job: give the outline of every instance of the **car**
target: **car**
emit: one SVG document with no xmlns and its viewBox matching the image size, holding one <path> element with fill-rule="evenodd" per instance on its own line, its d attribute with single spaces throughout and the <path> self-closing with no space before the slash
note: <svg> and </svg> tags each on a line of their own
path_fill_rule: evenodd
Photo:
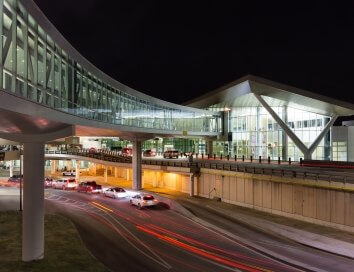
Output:
<svg viewBox="0 0 354 272">
<path fill-rule="evenodd" d="M 178 150 L 168 150 L 163 153 L 163 158 L 171 158 L 169 159 L 175 158 L 179 158 L 179 157 L 180 154 Z"/>
<path fill-rule="evenodd" d="M 74 170 L 70 170 L 72 171 L 66 171 L 62 172 L 62 176 L 76 176 L 76 171 Z"/>
<path fill-rule="evenodd" d="M 8 179 L 8 183 L 9 182 L 19 183 L 21 181 L 21 177 L 23 180 L 23 175 L 14 175 Z"/>
<path fill-rule="evenodd" d="M 131 196 L 130 203 L 131 205 L 135 205 L 136 206 L 140 209 L 144 207 L 151 206 L 155 206 L 158 204 L 158 200 L 153 196 L 149 194 L 138 194 L 132 197 Z"/>
<path fill-rule="evenodd" d="M 52 186 L 54 179 L 49 177 L 46 177 L 44 181 L 45 188 L 46 187 L 52 187 Z"/>
<path fill-rule="evenodd" d="M 127 192 L 122 188 L 118 187 L 113 187 L 115 188 L 108 188 L 108 189 L 104 191 L 104 195 L 107 197 L 116 198 L 123 198 L 127 196 Z"/>
<path fill-rule="evenodd" d="M 143 156 L 146 157 L 155 157 L 156 155 L 156 151 L 154 151 L 150 149 L 149 150 L 145 150 L 143 153 Z"/>
<path fill-rule="evenodd" d="M 131 156 L 132 156 L 133 151 L 132 148 L 131 148 L 125 147 L 127 148 L 122 148 L 122 155 Z"/>
<path fill-rule="evenodd" d="M 70 189 L 76 189 L 77 185 L 77 183 L 75 179 L 71 178 L 67 179 L 59 179 L 55 181 L 52 182 L 52 187 L 55 189 L 61 189 L 65 190 Z"/>
<path fill-rule="evenodd" d="M 101 193 L 102 191 L 102 186 L 98 184 L 94 181 L 85 181 L 87 182 L 82 182 L 78 185 L 77 190 L 79 192 L 96 193 Z"/>
</svg>

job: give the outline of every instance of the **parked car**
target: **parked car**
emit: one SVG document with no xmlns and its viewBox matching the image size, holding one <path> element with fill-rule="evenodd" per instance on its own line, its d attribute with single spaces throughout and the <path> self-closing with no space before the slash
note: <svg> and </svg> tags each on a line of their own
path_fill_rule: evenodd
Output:
<svg viewBox="0 0 354 272">
<path fill-rule="evenodd" d="M 59 179 L 55 181 L 52 182 L 52 187 L 56 189 L 61 189 L 65 190 L 70 189 L 76 189 L 77 185 L 77 183 L 75 179 L 71 178 L 67 179 Z"/>
<path fill-rule="evenodd" d="M 76 171 L 74 170 L 70 170 L 72 171 L 66 171 L 62 172 L 62 176 L 76 176 Z"/>
<path fill-rule="evenodd" d="M 146 157 L 155 157 L 156 155 L 156 151 L 154 151 L 150 149 L 149 150 L 145 150 L 143 153 L 143 156 Z"/>
<path fill-rule="evenodd" d="M 138 194 L 132 197 L 131 196 L 130 203 L 131 205 L 135 205 L 136 206 L 140 209 L 144 207 L 151 206 L 155 206 L 158 204 L 158 200 L 154 198 L 154 196 L 147 194 Z"/>
<path fill-rule="evenodd" d="M 19 183 L 21 180 L 22 177 L 23 179 L 23 175 L 14 175 L 8 179 L 8 183 L 9 182 Z"/>
<path fill-rule="evenodd" d="M 131 156 L 132 156 L 133 150 L 132 152 L 132 148 L 123 148 L 122 151 L 122 155 Z"/>
<path fill-rule="evenodd" d="M 127 196 L 127 193 L 123 188 L 117 187 L 113 188 L 108 188 L 108 189 L 104 191 L 104 195 L 108 197 L 115 198 L 122 198 Z"/>
<path fill-rule="evenodd" d="M 163 158 L 179 158 L 180 153 L 179 152 L 178 150 L 168 150 L 163 153 Z"/>
<path fill-rule="evenodd" d="M 77 190 L 79 192 L 96 193 L 101 193 L 102 191 L 102 186 L 98 184 L 94 181 L 85 181 L 87 182 L 82 182 L 78 185 Z"/>
<path fill-rule="evenodd" d="M 45 177 L 44 183 L 45 187 L 48 187 L 46 188 L 51 187 L 52 187 L 52 182 L 53 184 L 54 179 L 49 177 Z"/>
</svg>

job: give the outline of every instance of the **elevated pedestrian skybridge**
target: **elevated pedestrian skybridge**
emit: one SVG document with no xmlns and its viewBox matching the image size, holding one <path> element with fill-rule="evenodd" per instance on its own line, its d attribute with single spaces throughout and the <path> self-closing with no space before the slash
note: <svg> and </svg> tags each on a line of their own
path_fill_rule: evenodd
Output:
<svg viewBox="0 0 354 272">
<path fill-rule="evenodd" d="M 30 134 L 47 133 L 70 126 L 74 127 L 73 134 L 78 135 L 126 136 L 130 137 L 137 134 L 162 135 L 178 135 L 217 136 L 221 131 L 221 117 L 219 113 L 182 106 L 157 99 L 137 91 L 113 79 L 101 71 L 84 58 L 80 53 L 73 48 L 48 20 L 32 0 L 0 0 L 0 62 L 0 113 L 3 120 L 0 123 L 0 131 L 4 133 L 15 133 Z M 166 85 L 166 92 L 170 91 Z"/>
</svg>

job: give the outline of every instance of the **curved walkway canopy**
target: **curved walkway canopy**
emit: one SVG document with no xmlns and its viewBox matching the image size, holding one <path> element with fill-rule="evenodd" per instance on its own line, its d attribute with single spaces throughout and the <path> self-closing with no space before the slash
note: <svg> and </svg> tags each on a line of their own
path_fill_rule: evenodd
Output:
<svg viewBox="0 0 354 272">
<path fill-rule="evenodd" d="M 0 0 L 0 43 L 4 46 L 0 47 L 0 113 L 3 119 L 0 123 L 0 133 L 6 133 L 25 134 L 50 133 L 55 130 L 61 130 L 69 127 L 73 135 L 80 135 L 140 137 L 142 138 L 157 135 L 180 135 L 217 136 L 221 130 L 220 113 L 212 112 L 173 104 L 144 94 L 126 86 L 108 76 L 93 65 L 74 49 L 47 19 L 32 0 Z"/>
</svg>

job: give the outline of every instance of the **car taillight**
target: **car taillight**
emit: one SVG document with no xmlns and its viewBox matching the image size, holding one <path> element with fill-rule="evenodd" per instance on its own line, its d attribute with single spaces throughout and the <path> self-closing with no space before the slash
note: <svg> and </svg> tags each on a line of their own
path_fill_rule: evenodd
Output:
<svg viewBox="0 0 354 272">
<path fill-rule="evenodd" d="M 147 201 L 145 200 L 143 200 L 143 203 L 147 203 Z"/>
<path fill-rule="evenodd" d="M 155 199 L 152 201 L 156 202 L 159 200 Z"/>
<path fill-rule="evenodd" d="M 93 190 L 93 188 L 94 187 L 90 186 L 90 190 Z"/>
</svg>

